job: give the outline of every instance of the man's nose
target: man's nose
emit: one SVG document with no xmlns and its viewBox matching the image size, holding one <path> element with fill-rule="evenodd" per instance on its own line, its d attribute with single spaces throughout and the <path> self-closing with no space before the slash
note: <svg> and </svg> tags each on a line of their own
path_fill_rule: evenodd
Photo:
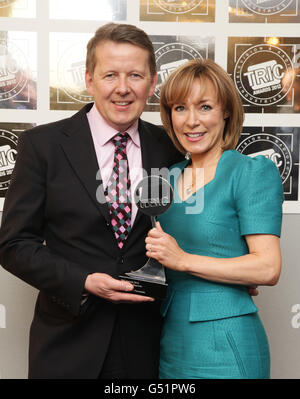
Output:
<svg viewBox="0 0 300 399">
<path fill-rule="evenodd" d="M 116 92 L 121 95 L 125 95 L 129 93 L 130 91 L 130 87 L 126 78 L 127 77 L 120 77 L 118 80 L 116 88 Z"/>
</svg>

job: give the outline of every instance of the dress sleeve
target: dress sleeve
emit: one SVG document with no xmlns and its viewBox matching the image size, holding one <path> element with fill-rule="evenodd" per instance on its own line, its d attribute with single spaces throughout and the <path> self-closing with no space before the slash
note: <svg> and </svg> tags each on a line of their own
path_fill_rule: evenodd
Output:
<svg viewBox="0 0 300 399">
<path fill-rule="evenodd" d="M 284 198 L 281 178 L 277 168 L 273 162 L 263 156 L 258 156 L 253 158 L 249 158 L 245 164 L 236 188 L 236 202 L 240 225 L 240 230 L 242 235 L 255 234 L 272 234 L 280 237 L 282 220 L 282 205 Z"/>
</svg>

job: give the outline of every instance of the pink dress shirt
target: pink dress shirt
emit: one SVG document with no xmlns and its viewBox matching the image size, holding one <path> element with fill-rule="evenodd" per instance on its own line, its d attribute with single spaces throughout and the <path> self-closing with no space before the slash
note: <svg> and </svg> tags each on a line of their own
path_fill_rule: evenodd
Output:
<svg viewBox="0 0 300 399">
<path fill-rule="evenodd" d="M 119 132 L 107 124 L 107 123 L 99 112 L 94 104 L 90 111 L 87 114 L 87 116 L 91 131 L 99 168 L 100 168 L 104 190 L 106 187 L 109 179 L 112 172 L 115 147 L 111 139 Z M 129 171 L 131 183 L 132 212 L 131 225 L 133 225 L 137 212 L 137 207 L 133 200 L 133 193 L 136 186 L 143 177 L 142 163 L 140 142 L 140 138 L 138 130 L 138 121 L 136 121 L 127 131 L 130 137 L 126 147 L 129 166 Z"/>
</svg>

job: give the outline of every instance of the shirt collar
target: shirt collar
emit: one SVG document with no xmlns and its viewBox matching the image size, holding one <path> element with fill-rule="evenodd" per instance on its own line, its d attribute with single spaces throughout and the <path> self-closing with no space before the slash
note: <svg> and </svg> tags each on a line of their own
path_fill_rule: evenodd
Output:
<svg viewBox="0 0 300 399">
<path fill-rule="evenodd" d="M 87 113 L 88 119 L 90 123 L 91 129 L 97 138 L 97 141 L 100 146 L 103 146 L 109 142 L 119 131 L 113 128 L 107 123 L 98 110 L 94 102 L 94 104 L 90 111 Z M 133 143 L 138 147 L 140 147 L 140 138 L 138 130 L 138 120 L 136 120 L 126 131 L 130 137 Z"/>
</svg>

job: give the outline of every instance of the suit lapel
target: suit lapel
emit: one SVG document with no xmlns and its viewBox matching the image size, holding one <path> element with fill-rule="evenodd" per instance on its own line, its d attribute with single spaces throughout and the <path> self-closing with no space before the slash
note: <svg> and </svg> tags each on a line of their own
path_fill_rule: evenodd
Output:
<svg viewBox="0 0 300 399">
<path fill-rule="evenodd" d="M 154 148 L 155 144 L 152 139 L 152 137 L 151 133 L 147 128 L 145 124 L 140 119 L 139 124 L 139 130 L 141 147 L 142 161 L 142 165 L 145 176 L 149 176 L 151 173 L 151 168 L 154 164 L 152 160 L 153 152 L 151 149 Z"/>
<path fill-rule="evenodd" d="M 155 148 L 158 148 L 159 144 L 156 140 L 154 136 L 151 132 L 143 122 L 142 120 L 139 120 L 139 125 L 138 129 L 139 129 L 141 148 L 142 160 L 142 165 L 144 177 L 151 175 L 151 169 L 155 167 L 157 159 L 156 154 Z M 138 210 L 133 226 L 134 227 L 139 221 L 139 220 L 143 214 L 140 210 Z"/>
<path fill-rule="evenodd" d="M 101 175 L 98 164 L 93 141 L 86 113 L 90 110 L 92 104 L 88 104 L 66 122 L 63 131 L 61 142 L 62 148 L 71 166 L 89 195 L 92 201 L 108 223 L 110 223 L 110 217 L 108 207 L 105 198 Z M 141 146 L 142 164 L 145 176 L 151 175 L 151 168 L 160 167 L 160 160 L 161 154 L 156 154 L 160 144 L 156 138 L 144 123 L 140 119 L 139 124 L 139 130 Z M 138 210 L 133 227 L 137 224 L 143 213 Z"/>
<path fill-rule="evenodd" d="M 107 221 L 110 222 L 109 211 L 105 199 L 101 176 L 98 164 L 93 142 L 89 125 L 86 114 L 93 104 L 89 104 L 69 119 L 64 128 L 62 136 L 61 145 L 66 156 L 79 179 L 87 191 L 91 199 Z"/>
</svg>

